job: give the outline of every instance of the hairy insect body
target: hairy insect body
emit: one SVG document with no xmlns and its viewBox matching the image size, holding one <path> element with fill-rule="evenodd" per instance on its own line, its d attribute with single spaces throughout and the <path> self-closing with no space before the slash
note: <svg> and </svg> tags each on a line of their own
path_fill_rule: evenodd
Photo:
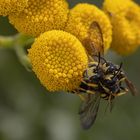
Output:
<svg viewBox="0 0 140 140">
<path fill-rule="evenodd" d="M 130 92 L 131 91 L 132 95 L 136 95 L 137 91 L 135 87 L 132 83 L 133 82 L 129 81 L 122 69 L 122 64 L 121 62 L 120 66 L 114 64 L 110 62 L 105 60 L 101 55 L 103 56 L 104 52 L 104 43 L 102 31 L 99 24 L 95 21 L 94 20 L 89 28 L 88 36 L 89 37 L 85 38 L 85 42 L 87 51 L 89 58 L 89 62 L 88 67 L 83 74 L 83 78 L 78 88 L 71 92 L 78 94 L 81 98 L 83 100 L 79 110 L 79 113 L 82 127 L 85 129 L 89 129 L 94 123 L 96 119 L 98 112 L 100 104 L 100 100 L 103 99 L 109 101 L 106 103 L 108 103 L 110 111 L 112 110 L 113 106 L 113 102 L 115 98 L 115 97 L 120 96 L 127 93 L 129 88 Z M 128 88 L 128 89 L 123 86 L 125 83 Z M 94 39 L 92 35 L 92 34 L 94 34 Z M 98 38 L 98 42 L 96 41 Z"/>
<path fill-rule="evenodd" d="M 98 92 L 99 95 L 100 93 L 101 98 L 105 99 L 106 100 L 112 99 L 116 96 L 119 96 L 126 93 L 127 91 L 127 89 L 123 87 L 122 88 L 122 83 L 125 79 L 125 75 L 124 73 L 119 66 L 113 64 L 109 62 L 105 62 L 102 64 L 100 64 L 96 62 L 92 62 L 88 64 L 90 65 L 89 66 L 84 73 L 82 82 L 81 83 L 79 89 L 79 93 L 83 93 L 94 94 Z"/>
<path fill-rule="evenodd" d="M 128 90 L 122 86 L 122 84 L 127 78 L 121 68 L 122 66 L 122 64 L 119 66 L 111 63 L 107 61 L 103 58 L 99 56 L 99 60 L 98 62 L 94 61 L 91 61 L 88 66 L 83 75 L 83 78 L 80 85 L 74 92 L 78 94 L 84 101 L 82 103 L 80 107 L 79 113 L 82 127 L 85 129 L 89 129 L 92 126 L 96 119 L 100 103 L 100 100 L 101 98 L 108 101 L 110 107 L 110 111 L 112 110 L 113 104 L 113 99 L 117 96 L 119 96 L 125 94 Z M 99 62 L 101 61 L 102 58 L 103 62 Z"/>
</svg>

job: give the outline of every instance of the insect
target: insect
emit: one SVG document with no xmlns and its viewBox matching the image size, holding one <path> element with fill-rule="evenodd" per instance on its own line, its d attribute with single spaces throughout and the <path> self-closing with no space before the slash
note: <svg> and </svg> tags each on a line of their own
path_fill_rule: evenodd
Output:
<svg viewBox="0 0 140 140">
<path fill-rule="evenodd" d="M 94 53 L 91 53 L 89 56 L 90 61 L 89 62 L 88 67 L 85 71 L 83 75 L 83 78 L 79 87 L 72 92 L 74 92 L 78 94 L 83 100 L 79 112 L 81 123 L 81 124 L 84 129 L 88 129 L 92 126 L 96 119 L 101 99 L 107 100 L 109 104 L 110 111 L 112 110 L 113 104 L 113 100 L 118 96 L 120 96 L 127 93 L 129 88 L 133 96 L 134 95 L 136 94 L 136 90 L 132 83 L 130 82 L 122 69 L 122 62 L 119 66 L 112 63 L 106 60 L 100 55 L 103 54 L 103 39 L 100 27 L 97 22 L 93 22 L 91 27 L 90 25 L 90 29 L 95 32 L 94 30 L 98 30 L 96 36 L 97 37 L 98 37 L 101 42 L 101 43 L 96 44 L 96 49 L 94 46 L 95 42 L 90 38 L 91 33 L 89 34 L 89 38 L 85 40 L 92 43 L 85 43 L 92 46 L 90 46 Z M 128 88 L 128 89 L 124 87 L 125 82 Z M 100 49 L 96 50 L 97 46 Z M 98 55 L 97 51 L 99 51 Z"/>
</svg>

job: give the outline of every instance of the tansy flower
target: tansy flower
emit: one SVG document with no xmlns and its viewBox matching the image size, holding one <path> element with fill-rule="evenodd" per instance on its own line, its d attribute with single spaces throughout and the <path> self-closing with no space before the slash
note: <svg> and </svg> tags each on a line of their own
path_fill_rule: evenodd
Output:
<svg viewBox="0 0 140 140">
<path fill-rule="evenodd" d="M 104 0 L 103 7 L 104 10 L 109 12 L 113 14 L 117 14 L 115 13 L 120 14 L 122 14 L 123 12 L 123 15 L 128 8 L 129 4 L 129 1 L 131 0 L 113 0 L 113 3 L 112 0 Z"/>
<path fill-rule="evenodd" d="M 78 39 L 74 36 L 69 33 L 62 31 L 57 30 L 53 30 L 44 33 L 36 39 L 30 50 L 28 55 L 30 59 L 32 64 L 33 70 L 44 86 L 50 91 L 57 91 L 61 90 L 68 91 L 66 90 L 71 91 L 77 87 L 78 87 L 81 81 L 83 73 L 87 66 L 88 60 L 86 53 L 84 48 Z"/>
<path fill-rule="evenodd" d="M 122 55 L 127 55 L 131 54 L 137 49 L 140 44 L 140 9 L 138 5 L 131 0 L 114 0 L 112 3 L 112 0 L 105 0 L 104 4 L 103 5 L 104 10 L 107 12 L 110 18 L 113 28 L 113 38 L 111 46 L 113 50 Z"/>
<path fill-rule="evenodd" d="M 9 15 L 9 14 L 14 12 L 16 14 L 23 10 L 27 5 L 28 0 L 0 0 L 0 15 L 6 16 Z"/>
<path fill-rule="evenodd" d="M 79 4 L 74 7 L 74 8 L 70 10 L 69 19 L 65 30 L 68 32 L 69 32 L 76 36 L 83 44 L 85 47 L 85 38 L 88 38 L 89 34 L 89 30 L 90 26 L 93 22 L 97 22 L 99 25 L 101 29 L 103 36 L 104 50 L 107 51 L 109 49 L 112 38 L 112 27 L 108 18 L 100 9 L 93 5 L 84 3 L 83 4 Z"/>
<path fill-rule="evenodd" d="M 30 0 L 28 1 L 28 5 L 19 15 L 11 14 L 9 17 L 10 21 L 15 27 L 18 31 L 28 35 L 35 36 L 35 37 L 46 31 L 54 29 L 63 29 L 64 25 L 65 26 L 67 19 L 67 15 L 69 10 L 68 7 L 68 3 L 64 0 Z"/>
</svg>

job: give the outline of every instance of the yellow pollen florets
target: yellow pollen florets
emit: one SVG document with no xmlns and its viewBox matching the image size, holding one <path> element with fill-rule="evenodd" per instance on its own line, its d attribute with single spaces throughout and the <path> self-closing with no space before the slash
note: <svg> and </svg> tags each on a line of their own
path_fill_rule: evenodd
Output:
<svg viewBox="0 0 140 140">
<path fill-rule="evenodd" d="M 57 30 L 53 30 L 44 33 L 36 39 L 30 50 L 28 55 L 31 61 L 33 67 L 33 71 L 34 71 L 41 82 L 49 91 L 53 91 L 66 90 L 70 91 L 78 87 L 81 81 L 83 73 L 86 68 L 88 63 L 88 59 L 84 48 L 78 39 L 74 36 L 69 33 L 62 31 Z"/>
<path fill-rule="evenodd" d="M 23 10 L 27 5 L 28 0 L 0 0 L 0 15 L 6 16 L 10 14 L 11 13 L 15 13 L 16 14 Z"/>
<path fill-rule="evenodd" d="M 110 18 L 113 28 L 113 38 L 111 46 L 111 48 L 121 55 L 127 55 L 131 54 L 137 49 L 140 44 L 140 8 L 137 4 L 130 0 L 114 0 L 112 3 L 112 0 L 105 0 L 104 4 L 103 5 L 104 10 L 107 12 Z"/>
<path fill-rule="evenodd" d="M 18 16 L 14 14 L 11 14 L 9 17 L 10 21 L 15 27 L 18 31 L 28 35 L 35 36 L 35 37 L 38 36 L 46 31 L 54 29 L 63 29 L 66 23 L 67 19 L 67 15 L 69 11 L 68 7 L 68 3 L 64 0 L 29 0 L 28 5 Z"/>
<path fill-rule="evenodd" d="M 114 1 L 110 0 L 104 0 L 103 7 L 104 10 L 109 12 L 113 14 L 124 14 L 127 9 L 128 9 L 130 0 L 112 0 Z"/>
<path fill-rule="evenodd" d="M 82 3 L 84 4 L 79 4 L 77 5 L 72 9 L 70 11 L 69 19 L 65 30 L 71 33 L 77 37 L 83 44 L 85 47 L 84 41 L 88 36 L 89 26 L 90 28 L 91 23 L 95 22 L 94 21 L 98 23 L 102 31 L 104 44 L 104 50 L 107 51 L 109 49 L 112 38 L 112 27 L 110 22 L 108 18 L 100 9 L 93 5 L 89 4 L 88 4 Z"/>
</svg>

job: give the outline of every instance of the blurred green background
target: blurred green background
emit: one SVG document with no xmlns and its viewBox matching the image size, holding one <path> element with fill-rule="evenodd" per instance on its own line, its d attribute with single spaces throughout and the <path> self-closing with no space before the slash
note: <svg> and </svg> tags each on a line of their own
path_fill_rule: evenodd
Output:
<svg viewBox="0 0 140 140">
<path fill-rule="evenodd" d="M 137 97 L 133 97 L 129 94 L 116 99 L 115 102 L 115 106 L 112 113 L 104 113 L 106 103 L 102 102 L 100 110 L 96 121 L 94 125 L 90 130 L 86 131 L 82 130 L 80 123 L 78 114 L 78 110 L 80 103 L 80 98 L 71 94 L 57 93 L 53 94 L 49 93 L 40 83 L 36 76 L 31 72 L 27 72 L 24 67 L 20 64 L 14 51 L 9 49 L 0 49 L 0 140 L 94 140 L 140 140 L 140 99 L 139 94 Z M 124 68 L 128 76 L 133 82 L 136 86 L 139 92 L 140 90 L 140 48 L 136 53 L 128 57 L 121 57 L 111 52 L 105 57 L 110 60 L 114 62 L 119 64 L 120 62 L 124 62 Z M 7 18 L 0 18 L 0 35 L 11 35 L 16 33 L 15 29 L 9 24 Z M 93 3 L 99 6 L 101 5 L 102 0 L 69 0 L 71 6 L 72 6 L 79 2 L 86 2 Z M 140 2 L 139 0 L 136 2 Z"/>
</svg>

